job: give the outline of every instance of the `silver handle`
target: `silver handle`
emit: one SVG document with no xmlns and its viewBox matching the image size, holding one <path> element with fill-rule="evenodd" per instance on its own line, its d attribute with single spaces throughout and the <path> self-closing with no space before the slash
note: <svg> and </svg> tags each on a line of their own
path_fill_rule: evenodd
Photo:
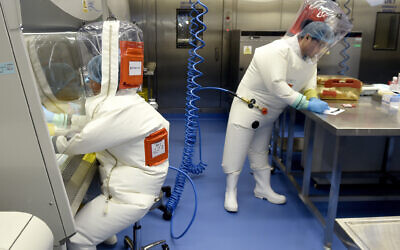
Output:
<svg viewBox="0 0 400 250">
<path fill-rule="evenodd" d="M 219 47 L 215 48 L 215 61 L 219 61 L 220 55 L 219 48 L 217 48 Z"/>
</svg>

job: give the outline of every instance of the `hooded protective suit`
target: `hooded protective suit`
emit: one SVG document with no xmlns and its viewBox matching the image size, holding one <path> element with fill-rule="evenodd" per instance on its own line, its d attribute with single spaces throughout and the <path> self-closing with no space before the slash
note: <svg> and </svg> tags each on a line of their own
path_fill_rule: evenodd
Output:
<svg viewBox="0 0 400 250">
<path fill-rule="evenodd" d="M 316 64 L 319 58 L 332 46 L 344 37 L 350 30 L 352 26 L 340 7 L 331 1 L 306 0 L 300 10 L 294 25 L 283 39 L 278 40 L 256 49 L 254 56 L 237 90 L 237 94 L 247 100 L 254 99 L 257 106 L 267 108 L 268 112 L 265 116 L 260 111 L 237 99 L 233 101 L 228 122 L 222 165 L 224 171 L 227 175 L 225 198 L 224 206 L 227 211 L 234 212 L 238 211 L 237 196 L 237 182 L 247 154 L 249 159 L 256 183 L 254 193 L 257 198 L 266 199 L 272 203 L 281 204 L 286 202 L 285 196 L 275 193 L 272 189 L 270 183 L 270 166 L 268 165 L 267 150 L 274 122 L 286 106 L 290 105 L 297 109 L 307 109 L 311 111 L 320 113 L 329 108 L 328 104 L 318 99 L 315 91 L 317 68 Z"/>
<path fill-rule="evenodd" d="M 267 147 L 272 131 L 273 123 L 287 105 L 291 105 L 298 108 L 308 102 L 305 97 L 298 91 L 308 91 L 308 98 L 316 97 L 315 91 L 309 91 L 315 88 L 317 71 L 316 64 L 304 59 L 301 53 L 297 36 L 281 39 L 256 49 L 254 56 L 237 90 L 238 95 L 248 99 L 255 99 L 257 104 L 268 109 L 268 115 L 263 115 L 258 109 L 249 108 L 247 104 L 238 99 L 234 99 L 231 108 L 227 128 L 222 166 L 224 171 L 227 175 L 227 182 L 225 200 L 225 209 L 231 212 L 236 212 L 238 208 L 236 198 L 236 185 L 247 154 L 256 182 L 255 195 L 259 198 L 265 198 L 274 203 L 282 203 L 286 201 L 284 196 L 274 193 L 270 186 L 270 168 L 268 164 Z"/>
<path fill-rule="evenodd" d="M 270 183 L 270 166 L 268 165 L 267 150 L 274 122 L 286 106 L 290 105 L 297 109 L 307 109 L 311 111 L 320 113 L 329 108 L 328 104 L 318 99 L 315 91 L 317 68 L 316 64 L 319 58 L 346 35 L 351 30 L 352 25 L 347 17 L 338 5 L 332 1 L 314 0 L 305 0 L 298 13 L 298 18 L 284 38 L 256 49 L 254 56 L 237 90 L 237 94 L 246 100 L 254 99 L 257 107 L 268 108 L 268 113 L 264 115 L 257 109 L 237 99 L 233 101 L 228 121 L 222 165 L 224 171 L 227 175 L 224 208 L 230 212 L 238 211 L 237 196 L 237 182 L 247 154 L 249 159 L 256 183 L 254 193 L 257 198 L 266 199 L 272 203 L 281 204 L 286 202 L 285 196 L 279 195 L 272 190 Z"/>
<path fill-rule="evenodd" d="M 169 123 L 158 112 L 136 93 L 136 89 L 117 90 L 118 68 L 118 46 L 107 46 L 112 48 L 108 55 L 104 45 L 118 41 L 118 22 L 111 22 L 110 26 L 103 25 L 103 38 L 108 36 L 113 37 L 111 41 L 103 40 L 103 57 L 108 59 L 102 63 L 103 74 L 100 94 L 87 100 L 86 107 L 88 122 L 80 132 L 76 134 L 69 140 L 65 137 L 56 137 L 55 142 L 56 151 L 66 154 L 82 154 L 95 152 L 100 164 L 99 169 L 102 187 L 102 193 L 83 207 L 75 217 L 77 233 L 69 239 L 68 249 L 96 249 L 96 245 L 142 218 L 149 210 L 158 197 L 168 169 L 168 139 Z M 104 70 L 110 67 L 112 70 Z M 117 31 L 114 35 L 112 30 Z"/>
<path fill-rule="evenodd" d="M 145 148 L 145 139 L 155 132 L 164 129 L 169 130 L 169 124 L 157 111 L 132 90 L 126 90 L 112 98 L 108 98 L 99 108 L 96 116 L 85 126 L 83 130 L 68 141 L 65 137 L 58 137 L 56 144 L 58 151 L 67 154 L 82 154 L 95 152 L 100 164 L 99 170 L 101 179 L 103 193 L 87 204 L 77 213 L 76 220 L 77 233 L 70 240 L 69 249 L 95 249 L 96 245 L 142 218 L 152 206 L 158 196 L 168 170 L 168 159 L 159 165 L 151 166 L 146 165 Z"/>
</svg>

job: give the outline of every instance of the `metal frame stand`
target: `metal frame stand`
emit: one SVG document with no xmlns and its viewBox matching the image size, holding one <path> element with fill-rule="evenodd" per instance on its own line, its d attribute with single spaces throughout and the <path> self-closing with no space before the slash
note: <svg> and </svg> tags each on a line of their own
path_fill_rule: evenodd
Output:
<svg viewBox="0 0 400 250">
<path fill-rule="evenodd" d="M 316 217 L 324 228 L 324 243 L 325 247 L 330 249 L 332 246 L 333 234 L 335 229 L 334 226 L 339 199 L 349 201 L 381 200 L 388 199 L 388 197 L 350 196 L 339 197 L 340 188 L 342 173 L 342 163 L 339 158 L 340 153 L 340 147 L 346 139 L 346 136 L 335 136 L 333 153 L 332 172 L 329 174 L 323 174 L 329 176 L 331 186 L 328 199 L 324 197 L 309 195 L 311 179 L 313 152 L 318 145 L 314 145 L 316 126 L 316 122 L 306 116 L 305 125 L 305 145 L 303 153 L 306 157 L 304 166 L 302 187 L 294 177 L 299 171 L 292 171 L 292 161 L 294 134 L 295 116 L 295 110 L 290 108 L 290 122 L 288 125 L 288 141 L 286 155 L 286 161 L 284 165 L 283 160 L 282 147 L 278 157 L 277 148 L 277 133 L 281 132 L 281 139 L 284 135 L 284 130 L 280 131 L 278 123 L 283 124 L 282 119 L 285 119 L 285 113 L 281 116 L 274 126 L 272 158 L 272 162 L 282 170 L 297 190 L 299 197 L 307 207 Z M 384 169 L 391 161 L 391 157 L 393 153 L 393 138 L 389 137 L 387 139 L 384 162 L 383 161 Z M 328 210 L 326 220 L 312 201 L 328 201 Z M 398 199 L 398 197 L 389 196 L 389 198 Z"/>
</svg>

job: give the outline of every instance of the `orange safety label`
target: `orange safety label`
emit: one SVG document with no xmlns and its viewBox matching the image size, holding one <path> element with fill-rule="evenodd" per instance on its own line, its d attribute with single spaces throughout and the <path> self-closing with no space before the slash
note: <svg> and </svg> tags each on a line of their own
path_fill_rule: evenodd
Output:
<svg viewBox="0 0 400 250">
<path fill-rule="evenodd" d="M 143 82 L 143 71 L 144 51 L 144 47 L 143 42 L 124 41 L 120 41 L 121 60 L 120 69 L 120 81 L 119 85 L 120 89 L 135 88 L 140 86 Z"/>
<path fill-rule="evenodd" d="M 144 142 L 145 152 L 145 159 L 146 165 L 151 166 L 159 165 L 168 159 L 168 134 L 167 130 L 164 128 L 162 129 L 157 131 L 153 133 L 146 137 Z"/>
</svg>

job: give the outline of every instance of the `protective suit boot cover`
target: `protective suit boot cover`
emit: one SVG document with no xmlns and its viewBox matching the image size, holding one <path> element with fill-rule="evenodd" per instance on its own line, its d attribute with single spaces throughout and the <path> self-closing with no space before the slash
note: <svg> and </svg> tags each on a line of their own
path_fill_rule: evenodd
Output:
<svg viewBox="0 0 400 250">
<path fill-rule="evenodd" d="M 225 210 L 229 212 L 236 212 L 238 211 L 237 194 L 237 184 L 240 172 L 236 172 L 228 174 L 227 173 L 226 184 L 226 188 L 224 206 Z"/>
<path fill-rule="evenodd" d="M 266 169 L 258 170 L 254 170 L 253 174 L 256 182 L 256 187 L 255 185 L 254 193 L 255 197 L 262 199 L 265 199 L 274 204 L 284 204 L 286 201 L 286 196 L 275 193 L 271 187 L 270 182 L 271 170 L 272 169 L 268 168 Z"/>
</svg>

